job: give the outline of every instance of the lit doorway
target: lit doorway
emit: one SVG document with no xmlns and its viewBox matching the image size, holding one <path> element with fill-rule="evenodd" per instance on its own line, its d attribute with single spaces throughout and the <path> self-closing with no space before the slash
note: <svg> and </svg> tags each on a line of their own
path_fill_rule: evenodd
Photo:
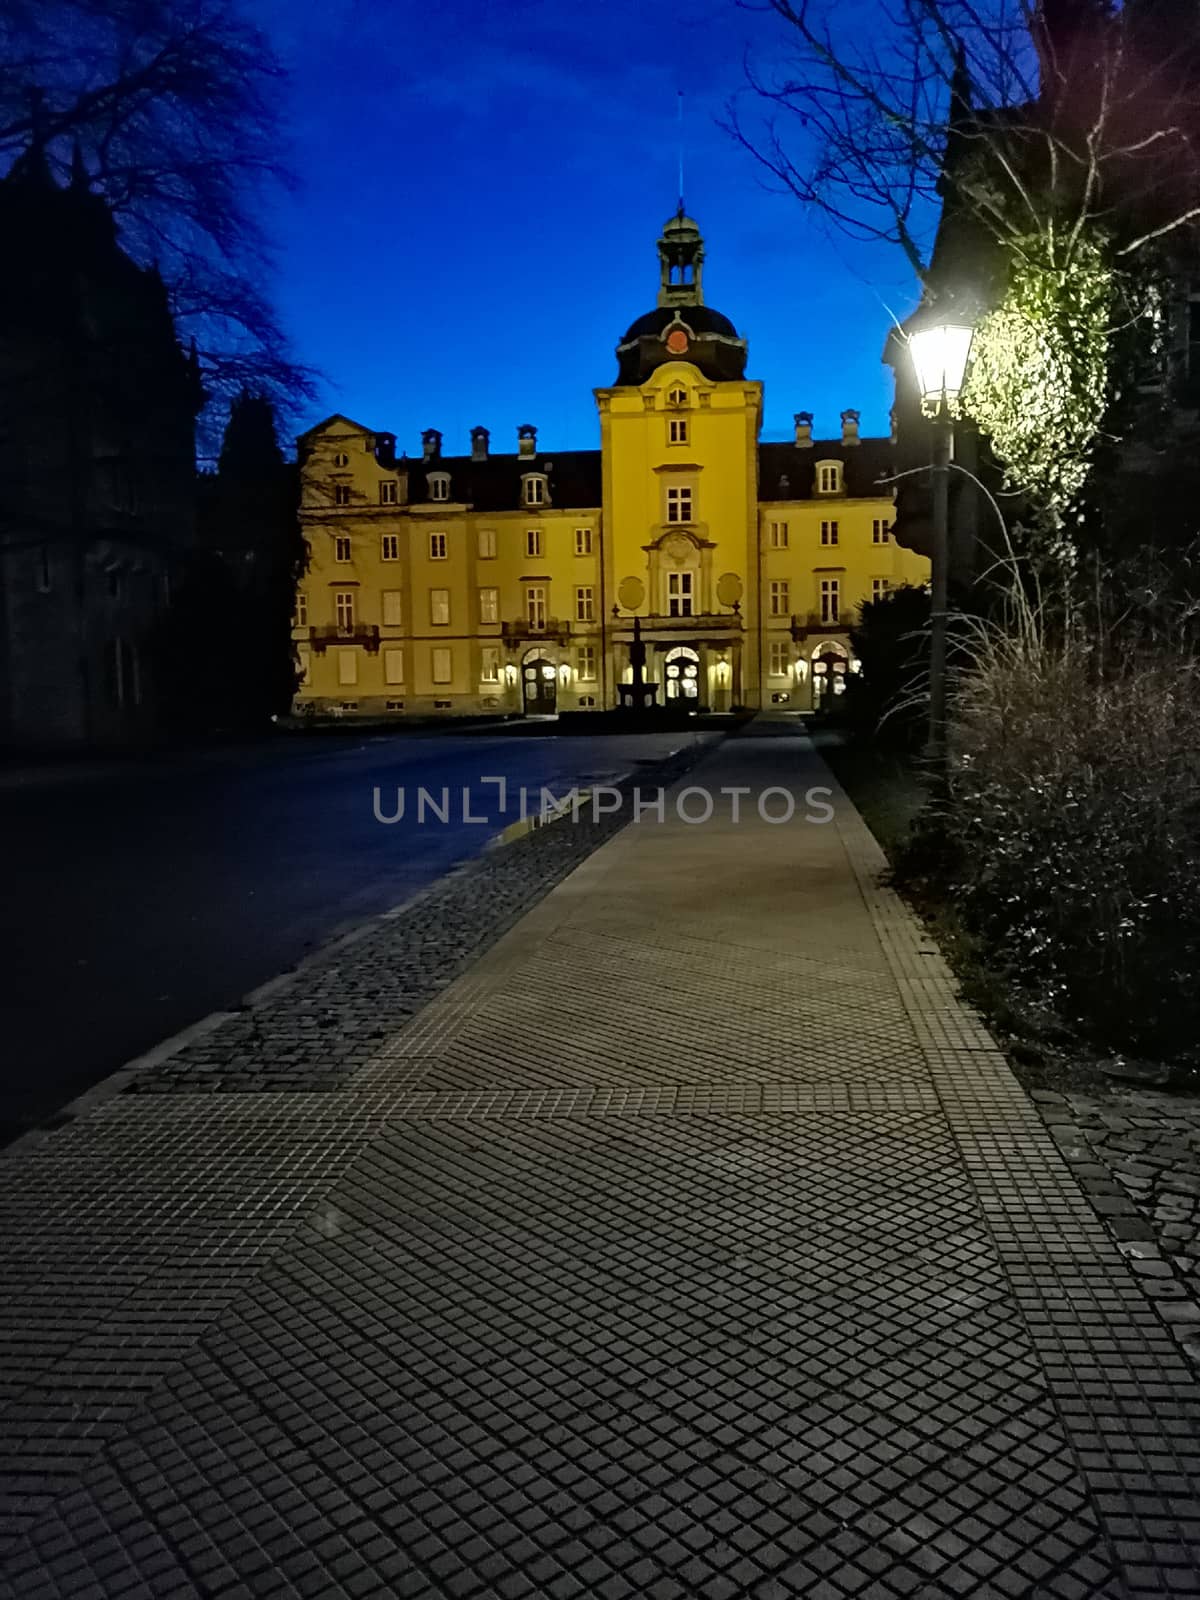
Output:
<svg viewBox="0 0 1200 1600">
<path fill-rule="evenodd" d="M 688 647 L 677 647 L 667 654 L 665 668 L 667 701 L 684 701 L 694 706 L 699 699 L 699 673 L 700 665 L 698 653 Z"/>
<path fill-rule="evenodd" d="M 522 668 L 523 707 L 526 715 L 551 715 L 556 713 L 557 689 L 557 672 L 554 664 L 540 653 L 532 652 L 525 657 Z"/>
</svg>

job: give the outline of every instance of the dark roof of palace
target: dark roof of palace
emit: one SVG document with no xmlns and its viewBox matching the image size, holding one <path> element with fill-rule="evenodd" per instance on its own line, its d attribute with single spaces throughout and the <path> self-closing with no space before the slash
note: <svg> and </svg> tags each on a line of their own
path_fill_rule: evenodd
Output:
<svg viewBox="0 0 1200 1600">
<path fill-rule="evenodd" d="M 549 451 L 528 456 L 514 454 L 489 456 L 486 460 L 474 460 L 470 455 L 396 460 L 395 468 L 408 474 L 408 503 L 417 505 L 431 501 L 425 483 L 430 472 L 444 472 L 450 475 L 450 501 L 471 504 L 476 511 L 502 511 L 523 509 L 521 482 L 523 474 L 544 474 L 548 484 L 548 505 L 556 510 L 600 506 L 602 497 L 600 450 L 583 451 Z"/>
<path fill-rule="evenodd" d="M 813 440 L 811 446 L 798 447 L 793 441 L 759 444 L 759 499 L 764 500 L 812 499 L 816 462 L 842 461 L 845 493 L 853 498 L 886 495 L 892 486 L 879 483 L 894 471 L 892 442 L 885 438 L 863 438 L 856 444 L 845 444 L 840 437 L 833 440 Z"/>
<path fill-rule="evenodd" d="M 547 451 L 533 456 L 493 455 L 481 462 L 469 456 L 397 459 L 395 468 L 408 474 L 408 503 L 417 505 L 431 503 L 426 483 L 429 472 L 450 473 L 450 502 L 470 504 L 476 511 L 508 511 L 522 509 L 521 477 L 527 473 L 546 474 L 549 509 L 597 508 L 602 502 L 601 451 Z M 864 438 L 855 446 L 837 440 L 814 440 L 810 449 L 788 442 L 759 444 L 759 497 L 764 500 L 812 499 L 816 461 L 843 461 L 846 494 L 864 498 L 888 492 L 878 482 L 892 471 L 892 442 L 882 438 Z"/>
</svg>

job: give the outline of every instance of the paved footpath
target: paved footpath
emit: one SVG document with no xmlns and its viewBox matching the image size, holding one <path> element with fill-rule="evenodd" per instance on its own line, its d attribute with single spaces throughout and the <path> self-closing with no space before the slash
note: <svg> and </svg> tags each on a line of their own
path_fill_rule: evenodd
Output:
<svg viewBox="0 0 1200 1600">
<path fill-rule="evenodd" d="M 751 787 L 735 825 L 727 798 L 707 825 L 646 819 L 614 836 L 335 1090 L 117 1096 L 64 1130 L 0 1163 L 5 1231 L 0 1390 L 8 1472 L 0 1596 L 40 1596 L 573 1597 L 734 1600 L 1200 1595 L 1200 1388 L 1190 1365 L 923 932 L 880 879 L 881 853 L 846 800 L 828 825 L 801 822 L 805 790 L 833 780 L 791 725 L 761 722 L 708 757 L 684 785 Z M 754 796 L 782 784 L 801 797 L 793 823 L 763 823 Z"/>
</svg>

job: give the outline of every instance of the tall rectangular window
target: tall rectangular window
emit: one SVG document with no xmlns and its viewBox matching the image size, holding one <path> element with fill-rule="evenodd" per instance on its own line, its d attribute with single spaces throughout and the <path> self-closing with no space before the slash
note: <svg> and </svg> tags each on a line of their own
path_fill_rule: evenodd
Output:
<svg viewBox="0 0 1200 1600">
<path fill-rule="evenodd" d="M 688 440 L 688 421 L 684 418 L 671 418 L 668 422 L 668 443 L 673 444 L 686 444 Z"/>
<path fill-rule="evenodd" d="M 335 506 L 346 506 L 350 504 L 351 496 L 351 486 L 348 484 L 334 484 L 334 502 Z"/>
<path fill-rule="evenodd" d="M 337 626 L 340 631 L 347 632 L 353 630 L 355 619 L 355 594 L 353 590 L 340 590 L 335 592 L 335 613 Z"/>
<path fill-rule="evenodd" d="M 500 677 L 500 651 L 498 646 L 484 645 L 481 651 L 480 679 L 482 683 L 498 684 Z"/>
<path fill-rule="evenodd" d="M 778 580 L 770 582 L 769 591 L 769 597 L 770 615 L 775 616 L 787 616 L 790 612 L 790 586 L 788 580 Z"/>
<path fill-rule="evenodd" d="M 311 666 L 311 652 L 307 647 L 302 646 L 297 650 L 299 679 L 298 687 L 308 687 L 311 682 L 310 672 Z"/>
<path fill-rule="evenodd" d="M 429 559 L 434 560 L 446 559 L 447 553 L 447 541 L 445 532 L 431 532 L 429 536 Z"/>
<path fill-rule="evenodd" d="M 335 541 L 335 561 L 339 563 L 349 563 L 352 559 L 352 550 L 351 539 L 347 536 L 336 536 Z"/>
<path fill-rule="evenodd" d="M 886 544 L 890 542 L 891 536 L 891 523 L 885 519 L 874 519 L 873 524 L 873 544 Z"/>
<path fill-rule="evenodd" d="M 789 542 L 789 526 L 787 522 L 773 521 L 769 524 L 769 543 L 771 548 L 778 549 L 788 548 Z"/>
<path fill-rule="evenodd" d="M 295 618 L 295 626 L 304 627 L 308 625 L 308 599 L 306 593 L 298 590 L 296 597 Z"/>
<path fill-rule="evenodd" d="M 592 554 L 592 531 L 590 527 L 576 528 L 574 536 L 576 556 L 586 556 Z"/>
<path fill-rule="evenodd" d="M 531 629 L 541 631 L 546 625 L 546 590 L 544 586 L 530 586 L 525 590 L 526 602 L 526 614 L 528 623 Z"/>
<path fill-rule="evenodd" d="M 399 534 L 383 534 L 381 540 L 381 559 L 385 561 L 395 561 L 399 559 Z"/>
<path fill-rule="evenodd" d="M 667 607 L 669 616 L 678 617 L 689 617 L 693 615 L 693 575 L 690 571 L 668 573 L 667 586 Z"/>
<path fill-rule="evenodd" d="M 398 500 L 398 486 L 396 480 L 382 480 L 379 485 L 379 500 L 381 505 L 396 505 Z"/>
<path fill-rule="evenodd" d="M 336 652 L 338 664 L 338 685 L 355 685 L 358 680 L 358 651 L 354 648 L 343 648 Z"/>
<path fill-rule="evenodd" d="M 499 622 L 499 589 L 495 587 L 482 587 L 478 589 L 479 620 L 481 624 L 493 624 Z"/>
<path fill-rule="evenodd" d="M 452 681 L 452 653 L 450 647 L 433 647 L 431 654 L 432 679 L 435 684 L 445 684 Z"/>
<path fill-rule="evenodd" d="M 871 596 L 873 600 L 878 600 L 884 597 L 890 591 L 891 582 L 888 578 L 876 577 L 871 580 Z"/>
<path fill-rule="evenodd" d="M 384 590 L 382 594 L 382 624 L 387 627 L 398 628 L 403 626 L 402 595 L 401 590 Z"/>
<path fill-rule="evenodd" d="M 837 623 L 840 619 L 840 579 L 821 579 L 820 584 L 820 616 L 823 623 Z"/>
<path fill-rule="evenodd" d="M 526 532 L 525 552 L 528 557 L 539 557 L 543 554 L 542 533 L 541 528 L 528 528 Z"/>
<path fill-rule="evenodd" d="M 496 555 L 496 534 L 494 529 L 479 529 L 477 537 L 477 553 L 479 559 L 494 559 Z"/>
<path fill-rule="evenodd" d="M 404 658 L 403 651 L 397 648 L 383 650 L 385 684 L 391 685 L 400 685 L 404 683 Z"/>
<path fill-rule="evenodd" d="M 770 645 L 769 672 L 772 676 L 786 676 L 789 669 L 789 647 L 786 641 L 772 641 Z"/>
<path fill-rule="evenodd" d="M 839 523 L 835 520 L 821 521 L 821 545 L 826 546 L 835 546 L 839 544 Z"/>
<path fill-rule="evenodd" d="M 439 626 L 449 625 L 450 619 L 450 590 L 443 588 L 430 589 L 430 620 L 432 625 Z"/>
<path fill-rule="evenodd" d="M 593 681 L 597 678 L 596 661 L 596 650 L 593 645 L 579 646 L 576 653 L 578 678 L 584 681 Z"/>
<path fill-rule="evenodd" d="M 667 488 L 666 495 L 667 523 L 690 523 L 693 519 L 693 494 L 690 486 L 676 486 Z"/>
<path fill-rule="evenodd" d="M 576 587 L 575 594 L 575 620 L 583 622 L 594 622 L 594 589 L 590 586 Z"/>
</svg>

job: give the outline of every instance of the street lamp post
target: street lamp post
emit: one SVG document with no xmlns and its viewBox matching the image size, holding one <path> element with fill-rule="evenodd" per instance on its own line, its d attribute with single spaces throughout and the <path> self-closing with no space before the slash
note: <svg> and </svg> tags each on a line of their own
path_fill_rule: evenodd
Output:
<svg viewBox="0 0 1200 1600">
<path fill-rule="evenodd" d="M 909 342 L 923 407 L 932 417 L 933 430 L 931 466 L 932 484 L 931 616 L 929 714 L 929 756 L 938 782 L 945 776 L 947 761 L 946 698 L 949 546 L 948 509 L 948 479 L 953 450 L 952 404 L 962 390 L 974 330 L 967 323 L 929 323 L 911 332 Z"/>
</svg>

